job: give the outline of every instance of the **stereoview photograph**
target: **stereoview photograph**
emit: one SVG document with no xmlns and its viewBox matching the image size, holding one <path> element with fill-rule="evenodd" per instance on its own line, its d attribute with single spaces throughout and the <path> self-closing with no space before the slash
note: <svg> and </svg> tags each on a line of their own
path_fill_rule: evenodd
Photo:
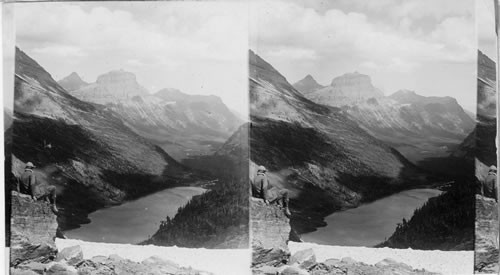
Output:
<svg viewBox="0 0 500 275">
<path fill-rule="evenodd" d="M 70 2 L 5 4 L 12 13 L 15 29 L 15 42 L 10 50 L 13 63 L 13 98 L 5 102 L 8 127 L 6 131 L 7 169 L 7 206 L 10 217 L 10 263 L 12 275 L 30 271 L 56 274 L 246 274 L 249 266 L 247 109 L 248 9 L 245 3 L 193 2 Z"/>
<path fill-rule="evenodd" d="M 253 257 L 252 269 L 255 273 L 272 271 L 286 274 L 371 274 L 472 274 L 474 261 L 474 190 L 474 130 L 476 126 L 476 70 L 477 54 L 475 24 L 475 1 L 333 1 L 329 2 L 271 1 L 253 3 L 251 16 L 253 20 L 250 43 L 250 176 L 252 180 L 252 198 L 250 207 Z"/>
</svg>

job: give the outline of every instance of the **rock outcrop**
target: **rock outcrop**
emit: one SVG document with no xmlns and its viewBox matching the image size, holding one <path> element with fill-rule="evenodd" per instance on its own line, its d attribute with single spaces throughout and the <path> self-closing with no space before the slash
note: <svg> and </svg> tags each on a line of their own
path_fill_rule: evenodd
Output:
<svg viewBox="0 0 500 275">
<path fill-rule="evenodd" d="M 31 262 L 46 262 L 54 259 L 57 252 L 57 249 L 54 242 L 58 225 L 56 220 L 56 216 L 52 211 L 50 204 L 43 202 L 33 202 L 29 196 L 13 192 L 12 197 L 11 232 L 11 239 L 10 262 L 11 266 L 16 266 L 22 263 Z"/>
<path fill-rule="evenodd" d="M 276 205 L 266 205 L 261 199 L 251 198 L 250 216 L 251 226 L 252 248 L 252 266 L 256 267 L 263 266 L 278 266 L 287 261 L 290 255 L 287 244 L 291 230 L 289 218 L 285 216 L 283 209 Z"/>
<path fill-rule="evenodd" d="M 384 96 L 382 92 L 378 88 L 374 87 L 369 76 L 355 72 L 353 73 L 347 73 L 341 76 L 334 78 L 329 86 L 323 88 L 307 94 L 307 97 L 315 102 L 320 102 L 327 105 L 339 107 L 345 105 L 350 105 L 365 101 L 370 98 L 380 98 Z"/>
<path fill-rule="evenodd" d="M 484 197 L 480 195 L 476 195 L 476 216 L 475 251 L 475 269 L 477 273 L 499 273 L 499 245 L 498 241 L 499 231 L 498 204 L 493 199 Z"/>
<path fill-rule="evenodd" d="M 331 258 L 321 262 L 316 262 L 316 258 L 312 248 L 307 250 L 299 251 L 294 254 L 288 263 L 280 266 L 264 266 L 254 267 L 253 274 L 305 275 L 349 275 L 360 274 L 383 275 L 393 274 L 404 275 L 435 275 L 440 274 L 421 269 L 416 269 L 404 263 L 398 262 L 392 259 L 387 258 L 373 265 L 357 261 L 349 257 L 338 259 Z"/>
</svg>

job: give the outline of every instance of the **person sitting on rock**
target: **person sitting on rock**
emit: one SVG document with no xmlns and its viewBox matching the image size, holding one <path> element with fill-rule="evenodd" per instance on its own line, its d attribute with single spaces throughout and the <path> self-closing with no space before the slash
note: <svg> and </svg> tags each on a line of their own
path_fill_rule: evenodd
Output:
<svg viewBox="0 0 500 275">
<path fill-rule="evenodd" d="M 30 195 L 33 200 L 34 201 L 46 199 L 45 200 L 50 203 L 50 199 L 52 199 L 52 208 L 55 213 L 59 212 L 56 206 L 56 187 L 54 186 L 39 182 L 33 170 L 35 167 L 32 162 L 27 162 L 25 169 L 18 182 L 17 187 L 17 192 Z"/>
<path fill-rule="evenodd" d="M 285 214 L 290 218 L 291 214 L 288 207 L 289 201 L 288 191 L 285 189 L 281 189 L 275 186 L 270 185 L 266 174 L 267 170 L 264 166 L 258 166 L 257 174 L 252 183 L 252 196 L 254 197 L 263 199 L 266 204 L 270 204 L 274 202 L 278 202 L 281 201 L 284 208 Z"/>
<path fill-rule="evenodd" d="M 497 176 L 497 170 L 496 166 L 492 165 L 490 168 L 487 176 L 482 187 L 481 193 L 483 196 L 495 199 L 498 203 L 497 186 L 496 187 Z"/>
</svg>

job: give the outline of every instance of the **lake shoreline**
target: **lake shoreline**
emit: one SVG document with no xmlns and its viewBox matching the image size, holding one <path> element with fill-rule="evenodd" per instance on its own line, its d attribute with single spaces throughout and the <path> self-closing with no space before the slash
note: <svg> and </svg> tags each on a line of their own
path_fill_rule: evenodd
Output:
<svg viewBox="0 0 500 275">
<path fill-rule="evenodd" d="M 317 230 L 301 235 L 301 240 L 307 242 L 312 242 L 327 245 L 348 245 L 372 247 L 383 241 L 393 233 L 397 224 L 401 222 L 403 218 L 409 220 L 415 210 L 420 207 L 431 198 L 439 196 L 443 191 L 438 189 L 424 188 L 414 188 L 409 190 L 405 190 L 379 199 L 368 203 L 363 203 L 356 207 L 341 211 L 337 211 L 323 218 L 326 226 L 317 229 Z"/>
<path fill-rule="evenodd" d="M 408 188 L 395 189 L 394 192 L 389 192 L 384 196 L 375 199 L 367 200 L 362 200 L 357 204 L 351 207 L 347 206 L 324 206 L 318 209 L 313 210 L 293 209 L 301 206 L 299 202 L 290 199 L 292 214 L 291 222 L 292 228 L 291 241 L 303 242 L 302 237 L 303 235 L 315 232 L 324 227 L 329 226 L 325 219 L 327 217 L 336 213 L 358 208 L 366 204 L 389 197 L 402 192 L 420 189 L 431 189 L 440 190 L 444 192 L 448 190 L 449 186 L 449 182 L 442 181 L 431 184 L 420 184 L 412 186 Z"/>
<path fill-rule="evenodd" d="M 98 209 L 88 215 L 89 223 L 82 224 L 77 228 L 61 231 L 65 238 L 76 239 L 80 239 L 85 241 L 100 242 L 125 243 L 138 243 L 145 239 L 154 232 L 160 223 L 168 217 L 173 218 L 177 213 L 179 208 L 187 204 L 193 198 L 211 190 L 199 187 L 201 185 L 191 185 L 189 186 L 180 186 L 168 188 L 162 190 L 133 200 L 126 201 L 120 204 Z"/>
</svg>

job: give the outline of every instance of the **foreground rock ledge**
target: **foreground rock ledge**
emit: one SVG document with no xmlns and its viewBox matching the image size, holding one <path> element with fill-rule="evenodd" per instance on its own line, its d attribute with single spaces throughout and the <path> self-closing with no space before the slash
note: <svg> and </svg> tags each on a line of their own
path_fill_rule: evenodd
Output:
<svg viewBox="0 0 500 275">
<path fill-rule="evenodd" d="M 11 266 L 15 266 L 24 262 L 32 261 L 39 262 L 46 262 L 54 259 L 57 253 L 57 249 L 55 243 L 56 232 L 58 227 L 57 218 L 53 212 L 49 203 L 39 201 L 33 202 L 29 196 L 12 192 L 12 199 L 11 230 L 11 243 L 10 262 Z"/>
<path fill-rule="evenodd" d="M 252 267 L 267 265 L 270 266 L 277 266 L 288 260 L 290 253 L 287 244 L 291 230 L 289 218 L 285 216 L 284 211 L 277 204 L 267 205 L 261 199 L 251 198 L 250 208 L 252 241 Z"/>
<path fill-rule="evenodd" d="M 480 195 L 476 195 L 476 199 L 475 246 L 475 269 L 476 273 L 498 274 L 499 270 L 499 246 L 498 241 L 499 227 L 498 204 L 493 199 L 484 197 Z"/>
</svg>

